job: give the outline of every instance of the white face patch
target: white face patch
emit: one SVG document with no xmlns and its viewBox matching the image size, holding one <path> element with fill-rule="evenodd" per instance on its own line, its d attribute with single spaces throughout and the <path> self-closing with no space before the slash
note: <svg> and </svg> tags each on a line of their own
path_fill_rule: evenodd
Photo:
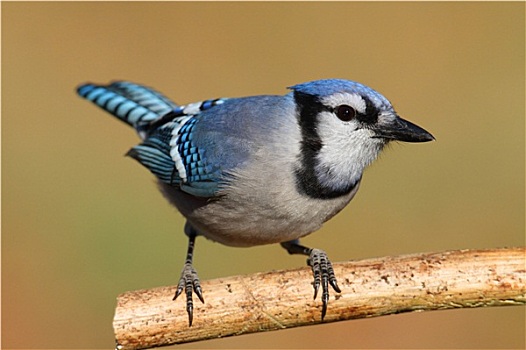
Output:
<svg viewBox="0 0 526 350">
<path fill-rule="evenodd" d="M 376 159 L 384 144 L 384 140 L 377 138 L 373 138 L 374 134 L 372 130 L 365 128 L 359 128 L 359 123 L 355 120 L 348 122 L 343 122 L 336 117 L 333 113 L 327 112 L 323 112 L 318 115 L 319 121 L 317 130 L 323 145 L 317 157 L 316 175 L 322 184 L 336 189 L 340 187 L 344 187 L 349 181 L 354 182 L 360 179 L 365 168 Z"/>
<path fill-rule="evenodd" d="M 320 101 L 325 105 L 334 108 L 341 105 L 348 105 L 353 108 L 359 113 L 364 114 L 366 110 L 366 103 L 364 99 L 360 95 L 356 94 L 341 92 L 343 93 L 337 93 L 324 98 Z"/>
</svg>

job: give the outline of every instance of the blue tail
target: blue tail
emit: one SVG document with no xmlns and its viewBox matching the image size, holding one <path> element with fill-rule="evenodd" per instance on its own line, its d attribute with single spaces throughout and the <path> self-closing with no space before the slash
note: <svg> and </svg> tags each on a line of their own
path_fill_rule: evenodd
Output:
<svg viewBox="0 0 526 350">
<path fill-rule="evenodd" d="M 105 86 L 88 83 L 81 85 L 76 89 L 79 95 L 91 101 L 114 116 L 133 127 L 140 132 L 144 126 L 170 112 L 178 106 L 158 92 L 150 88 L 129 82 L 117 81 Z"/>
</svg>

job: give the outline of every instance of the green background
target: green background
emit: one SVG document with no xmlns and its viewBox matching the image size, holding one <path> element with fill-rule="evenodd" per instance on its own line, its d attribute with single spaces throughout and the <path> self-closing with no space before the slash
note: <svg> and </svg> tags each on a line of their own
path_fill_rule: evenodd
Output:
<svg viewBox="0 0 526 350">
<path fill-rule="evenodd" d="M 286 93 L 285 87 L 309 80 L 335 77 L 356 80 L 375 88 L 392 101 L 400 115 L 434 133 L 437 142 L 422 144 L 393 144 L 366 172 L 359 193 L 350 205 L 318 232 L 303 240 L 304 244 L 326 250 L 333 261 L 452 249 L 524 246 L 524 133 L 525 129 L 524 90 L 524 3 L 30 3 L 2 3 L 2 348 L 113 348 L 112 322 L 116 296 L 124 291 L 176 284 L 184 258 L 187 240 L 182 233 L 183 218 L 157 192 L 152 174 L 122 154 L 139 141 L 133 130 L 76 96 L 75 87 L 86 80 L 104 83 L 114 79 L 127 79 L 153 86 L 182 104 L 207 98 Z M 195 343 L 180 348 L 284 347 L 379 348 L 524 348 L 524 307 L 506 307 L 408 314 L 330 324 Z M 202 279 L 303 266 L 306 258 L 290 256 L 277 245 L 245 249 L 225 247 L 199 238 L 194 263 Z M 178 299 L 173 308 L 184 307 Z"/>
</svg>

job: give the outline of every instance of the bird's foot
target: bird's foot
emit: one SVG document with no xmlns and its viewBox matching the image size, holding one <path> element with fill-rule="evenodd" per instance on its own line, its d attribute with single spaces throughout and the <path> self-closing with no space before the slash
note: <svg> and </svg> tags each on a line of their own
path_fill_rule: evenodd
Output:
<svg viewBox="0 0 526 350">
<path fill-rule="evenodd" d="M 314 298 L 315 300 L 321 283 L 322 293 L 321 297 L 322 301 L 322 312 L 321 319 L 323 319 L 326 313 L 329 296 L 329 290 L 328 285 L 330 284 L 336 292 L 341 293 L 340 289 L 337 282 L 332 265 L 327 255 L 323 250 L 317 249 L 311 249 L 309 257 L 307 261 L 308 265 L 311 266 L 314 278 L 313 286 L 314 288 Z"/>
<path fill-rule="evenodd" d="M 173 299 L 174 300 L 185 291 L 186 297 L 186 309 L 188 314 L 189 320 L 189 326 L 193 325 L 192 324 L 193 318 L 193 291 L 197 295 L 201 302 L 204 303 L 204 299 L 202 295 L 202 291 L 199 279 L 196 271 L 193 267 L 191 263 L 186 262 L 183 269 L 177 288 L 175 295 Z"/>
</svg>

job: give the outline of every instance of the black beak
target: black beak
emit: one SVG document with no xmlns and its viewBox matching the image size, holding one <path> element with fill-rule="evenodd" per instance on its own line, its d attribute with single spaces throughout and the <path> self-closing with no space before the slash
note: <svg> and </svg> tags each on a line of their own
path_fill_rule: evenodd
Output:
<svg viewBox="0 0 526 350">
<path fill-rule="evenodd" d="M 399 117 L 396 118 L 383 123 L 379 123 L 374 129 L 375 133 L 375 138 L 383 138 L 389 140 L 394 140 L 408 142 L 427 142 L 436 139 L 431 134 L 422 128 L 410 122 Z"/>
</svg>

